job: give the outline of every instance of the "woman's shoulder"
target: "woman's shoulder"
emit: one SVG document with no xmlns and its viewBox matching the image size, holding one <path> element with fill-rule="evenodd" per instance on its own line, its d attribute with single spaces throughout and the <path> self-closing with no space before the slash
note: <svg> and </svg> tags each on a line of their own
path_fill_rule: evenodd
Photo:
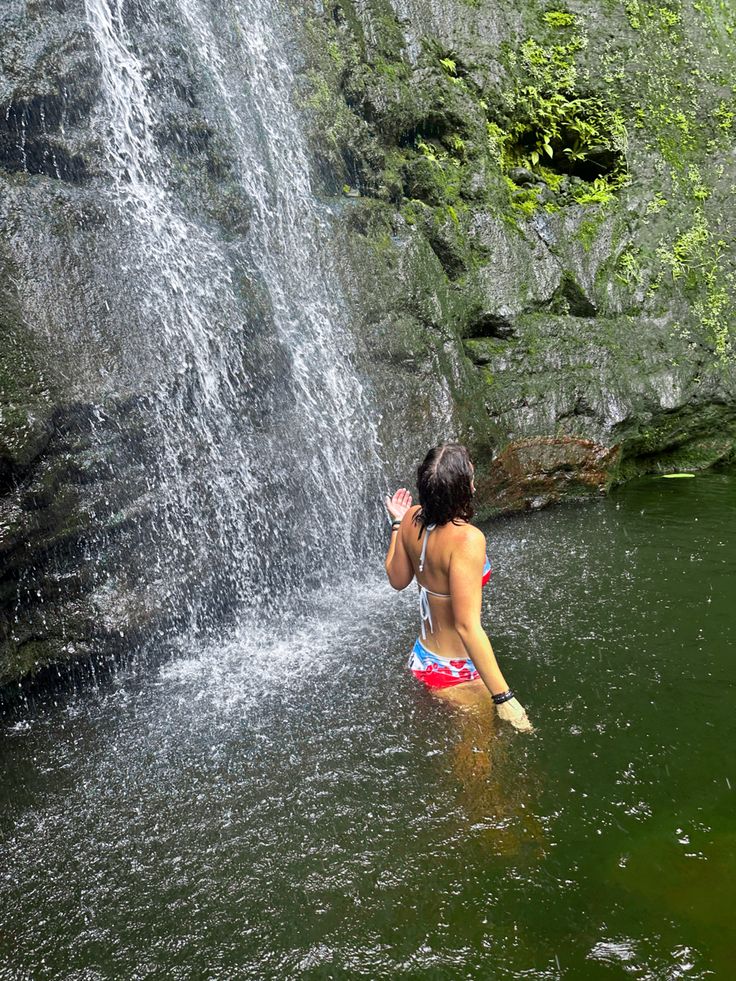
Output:
<svg viewBox="0 0 736 981">
<path fill-rule="evenodd" d="M 477 527 L 469 523 L 464 523 L 459 525 L 454 525 L 453 540 L 454 546 L 473 553 L 477 552 L 485 554 L 486 542 L 484 533 Z"/>
</svg>

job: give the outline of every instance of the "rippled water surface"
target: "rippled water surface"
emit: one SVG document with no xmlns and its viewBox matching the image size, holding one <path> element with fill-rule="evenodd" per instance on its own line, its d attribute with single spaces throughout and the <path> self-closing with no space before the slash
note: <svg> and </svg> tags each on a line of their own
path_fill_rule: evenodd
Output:
<svg viewBox="0 0 736 981">
<path fill-rule="evenodd" d="M 288 636 L 233 636 L 214 647 L 122 667 L 111 678 L 55 691 L 7 711 L 0 722 L 0 978 L 241 978 L 330 977 L 667 978 L 732 977 L 736 877 L 733 642 L 736 625 L 736 473 L 637 482 L 603 501 L 492 524 L 487 530 L 495 574 L 486 595 L 486 622 L 502 665 L 538 728 L 531 737 L 465 720 L 421 690 L 404 668 L 416 627 L 415 592 L 396 595 L 378 577 L 320 594 L 311 618 L 292 624 Z"/>
</svg>

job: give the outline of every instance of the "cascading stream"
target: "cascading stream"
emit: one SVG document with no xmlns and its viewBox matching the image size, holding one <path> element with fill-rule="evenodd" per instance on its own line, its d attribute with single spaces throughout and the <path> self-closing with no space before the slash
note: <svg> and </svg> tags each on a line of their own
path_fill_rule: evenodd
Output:
<svg viewBox="0 0 736 981">
<path fill-rule="evenodd" d="M 86 12 L 101 71 L 101 94 L 96 121 L 111 182 L 110 196 L 120 224 L 120 255 L 108 257 L 110 266 L 119 261 L 120 283 L 108 272 L 110 332 L 121 331 L 114 319 L 126 311 L 119 361 L 111 366 L 117 387 L 147 379 L 145 425 L 160 453 L 147 481 L 156 500 L 150 558 L 159 581 L 190 614 L 190 626 L 210 624 L 225 606 L 291 609 L 303 584 L 317 584 L 341 564 L 335 556 L 356 554 L 368 544 L 364 502 L 375 494 L 380 472 L 372 410 L 357 371 L 345 313 L 331 273 L 326 227 L 310 187 L 308 157 L 292 103 L 293 77 L 287 53 L 288 33 L 285 17 L 266 0 L 211 5 L 193 0 L 138 6 L 115 0 L 86 0 Z M 224 180 L 248 201 L 247 234 L 228 235 L 189 206 L 190 184 L 168 137 L 189 119 L 171 119 L 170 93 L 184 81 L 167 75 L 170 51 L 174 49 L 197 89 L 187 99 L 226 164 L 212 183 Z M 168 53 L 158 66 L 153 54 Z"/>
</svg>

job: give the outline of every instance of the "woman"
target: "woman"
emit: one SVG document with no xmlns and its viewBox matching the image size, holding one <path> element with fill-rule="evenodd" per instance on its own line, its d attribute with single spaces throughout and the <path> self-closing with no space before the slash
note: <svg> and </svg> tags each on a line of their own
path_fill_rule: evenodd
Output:
<svg viewBox="0 0 736 981">
<path fill-rule="evenodd" d="M 460 705 L 490 706 L 491 698 L 500 717 L 524 732 L 532 728 L 525 711 L 506 683 L 480 619 L 482 586 L 489 580 L 491 570 L 485 549 L 485 535 L 469 523 L 473 514 L 474 468 L 465 446 L 449 443 L 432 448 L 418 469 L 417 483 L 420 505 L 412 506 L 412 497 L 404 487 L 384 500 L 391 519 L 391 537 L 385 567 L 390 583 L 397 591 L 406 588 L 416 576 L 418 586 L 422 638 L 416 641 L 409 661 L 413 674 L 436 693 Z"/>
</svg>

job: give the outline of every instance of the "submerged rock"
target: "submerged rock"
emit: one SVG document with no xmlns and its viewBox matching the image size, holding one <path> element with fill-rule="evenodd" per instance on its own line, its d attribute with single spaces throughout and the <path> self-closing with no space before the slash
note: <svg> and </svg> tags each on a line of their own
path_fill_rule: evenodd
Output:
<svg viewBox="0 0 736 981">
<path fill-rule="evenodd" d="M 494 459 L 486 475 L 479 479 L 477 491 L 487 500 L 493 500 L 495 509 L 502 512 L 540 509 L 558 501 L 605 491 L 611 481 L 611 473 L 619 461 L 620 446 L 607 447 L 592 441 L 567 436 L 531 438 L 508 444 L 500 455 Z"/>
</svg>

